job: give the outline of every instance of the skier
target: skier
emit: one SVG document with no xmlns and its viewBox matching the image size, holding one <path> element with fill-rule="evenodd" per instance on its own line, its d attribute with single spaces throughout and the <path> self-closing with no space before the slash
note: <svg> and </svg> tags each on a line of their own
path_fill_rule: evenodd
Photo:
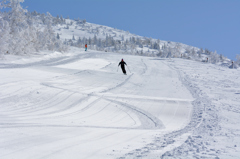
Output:
<svg viewBox="0 0 240 159">
<path fill-rule="evenodd" d="M 126 72 L 124 64 L 125 65 L 127 65 L 124 61 L 122 58 L 121 62 L 119 62 L 118 68 L 120 64 L 121 66 L 122 71 L 126 76 Z"/>
<path fill-rule="evenodd" d="M 85 51 L 87 51 L 87 44 L 85 44 Z"/>
</svg>

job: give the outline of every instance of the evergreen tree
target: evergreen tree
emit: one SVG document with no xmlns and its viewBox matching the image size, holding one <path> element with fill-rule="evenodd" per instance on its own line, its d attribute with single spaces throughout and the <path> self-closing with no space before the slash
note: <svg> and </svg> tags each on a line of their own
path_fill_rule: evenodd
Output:
<svg viewBox="0 0 240 159">
<path fill-rule="evenodd" d="M 45 14 L 41 14 L 39 17 L 43 24 L 42 28 L 45 31 L 41 31 L 37 29 L 35 23 L 40 23 L 37 21 L 35 22 L 34 15 L 40 15 L 35 12 L 32 14 L 26 10 L 21 7 L 20 3 L 24 2 L 24 0 L 2 0 L 0 3 L 0 7 L 10 8 L 8 12 L 4 14 L 4 18 L 0 17 L 0 23 L 1 27 L 0 32 L 2 39 L 4 36 L 4 44 L 0 42 L 1 47 L 1 52 L 6 52 L 12 54 L 26 54 L 32 52 L 38 51 L 43 49 L 56 50 L 62 51 L 67 49 L 63 46 L 61 41 L 57 39 L 52 29 L 52 25 L 55 18 L 52 17 L 48 12 L 46 17 Z M 7 48 L 7 50 L 3 49 Z M 7 19 L 5 20 L 2 19 Z M 3 33 L 4 30 L 4 35 Z"/>
<path fill-rule="evenodd" d="M 60 39 L 60 36 L 58 32 L 57 35 L 57 39 Z"/>
<path fill-rule="evenodd" d="M 240 54 L 236 55 L 236 62 L 239 66 L 240 64 L 240 55 L 238 55 Z"/>
<path fill-rule="evenodd" d="M 96 34 L 95 33 L 93 40 L 93 44 L 96 45 L 97 45 L 97 41 L 98 42 Z"/>
<path fill-rule="evenodd" d="M 8 43 L 10 39 L 9 38 L 9 34 L 10 30 L 9 27 L 9 23 L 2 18 L 0 14 L 0 56 L 4 55 L 5 53 L 9 53 L 8 50 L 9 47 L 8 46 L 9 43 Z"/>
<path fill-rule="evenodd" d="M 200 49 L 197 53 L 198 53 L 198 57 L 201 58 L 202 57 L 202 53 Z"/>
<path fill-rule="evenodd" d="M 124 41 L 124 35 L 121 36 L 122 41 Z"/>
</svg>

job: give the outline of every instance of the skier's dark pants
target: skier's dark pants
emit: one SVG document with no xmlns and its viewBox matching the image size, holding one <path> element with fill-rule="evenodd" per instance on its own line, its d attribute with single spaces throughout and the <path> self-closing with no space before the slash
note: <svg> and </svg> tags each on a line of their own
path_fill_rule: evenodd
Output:
<svg viewBox="0 0 240 159">
<path fill-rule="evenodd" d="M 122 72 L 125 74 L 126 74 L 126 71 L 124 65 L 121 65 Z"/>
</svg>

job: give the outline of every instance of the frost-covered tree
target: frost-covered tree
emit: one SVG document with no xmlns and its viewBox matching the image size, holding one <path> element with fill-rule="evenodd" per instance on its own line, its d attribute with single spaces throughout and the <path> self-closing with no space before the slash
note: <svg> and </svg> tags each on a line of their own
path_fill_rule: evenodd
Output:
<svg viewBox="0 0 240 159">
<path fill-rule="evenodd" d="M 142 48 L 143 48 L 143 44 L 141 43 L 139 43 L 139 47 Z"/>
<path fill-rule="evenodd" d="M 27 44 L 27 42 L 25 39 L 29 32 L 28 32 L 29 27 L 27 21 L 26 14 L 25 16 L 26 11 L 21 7 L 20 3 L 24 2 L 24 0 L 3 0 L 0 5 L 6 8 L 10 8 L 11 9 L 5 18 L 8 21 L 9 25 L 9 35 L 8 35 L 11 40 L 11 45 L 9 45 L 8 52 L 11 53 L 17 54 L 21 54 L 25 52 L 25 48 Z"/>
<path fill-rule="evenodd" d="M 5 55 L 3 54 L 8 53 L 9 43 L 9 34 L 10 30 L 8 22 L 3 19 L 0 13 L 0 56 Z"/>
<path fill-rule="evenodd" d="M 79 37 L 76 44 L 77 47 L 82 47 L 83 45 L 82 46 L 82 41 L 80 37 Z"/>
<path fill-rule="evenodd" d="M 211 53 L 206 47 L 204 52 L 206 52 L 204 53 L 210 55 Z"/>
<path fill-rule="evenodd" d="M 196 53 L 198 54 L 198 58 L 202 58 L 202 49 L 201 49 Z"/>
<path fill-rule="evenodd" d="M 220 57 L 217 53 L 216 50 L 215 52 L 210 54 L 210 59 L 211 61 L 209 62 L 214 63 L 218 63 L 220 61 Z"/>
<path fill-rule="evenodd" d="M 24 2 L 24 0 L 2 0 L 0 3 L 0 8 L 7 8 L 10 10 L 3 14 L 1 13 L 0 23 L 1 27 L 0 32 L 2 38 L 4 37 L 3 43 L 1 39 L 0 45 L 2 46 L 1 51 L 2 53 L 19 54 L 17 55 L 24 54 L 46 49 L 51 50 L 56 50 L 61 51 L 66 50 L 66 47 L 62 45 L 61 41 L 57 39 L 52 29 L 52 25 L 54 19 L 48 12 L 46 17 L 45 14 L 38 14 L 35 12 L 32 14 L 25 9 L 21 7 L 20 3 Z M 42 24 L 41 28 L 38 27 L 39 21 L 36 20 L 41 20 Z M 39 19 L 35 19 L 37 18 L 33 15 L 38 16 Z"/>
<path fill-rule="evenodd" d="M 124 41 L 125 37 L 124 39 L 124 35 L 121 36 L 122 41 Z"/>
<path fill-rule="evenodd" d="M 57 35 L 57 39 L 60 39 L 60 36 L 58 32 Z"/>
<path fill-rule="evenodd" d="M 90 36 L 88 40 L 88 45 L 92 45 L 92 40 Z"/>
<path fill-rule="evenodd" d="M 192 58 L 196 58 L 197 55 L 195 49 L 193 47 L 190 52 L 190 55 Z"/>
<path fill-rule="evenodd" d="M 157 54 L 156 55 L 156 56 L 161 57 L 162 57 L 162 53 L 163 54 L 161 50 L 159 50 Z"/>
<path fill-rule="evenodd" d="M 236 62 L 234 63 L 238 63 L 236 64 L 240 65 L 240 55 L 236 55 Z"/>
<path fill-rule="evenodd" d="M 104 44 L 103 43 L 103 42 L 99 37 L 98 42 L 98 47 L 101 49 L 103 49 Z"/>
<path fill-rule="evenodd" d="M 72 40 L 76 40 L 74 35 L 73 34 Z"/>
<path fill-rule="evenodd" d="M 187 54 L 191 53 L 191 51 L 190 47 L 188 47 L 185 49 L 185 53 L 189 53 Z"/>
<path fill-rule="evenodd" d="M 95 33 L 93 40 L 93 44 L 96 45 L 97 45 L 97 41 L 98 42 L 96 34 Z"/>
<path fill-rule="evenodd" d="M 160 48 L 159 43 L 155 42 L 152 47 L 152 49 L 160 50 Z"/>
<path fill-rule="evenodd" d="M 67 24 L 65 28 L 65 29 L 69 29 L 69 24 Z"/>
</svg>

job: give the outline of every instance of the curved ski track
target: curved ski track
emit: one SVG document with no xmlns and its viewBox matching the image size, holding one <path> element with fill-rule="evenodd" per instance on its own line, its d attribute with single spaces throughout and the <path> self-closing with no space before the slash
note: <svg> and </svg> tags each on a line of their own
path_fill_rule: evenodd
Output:
<svg viewBox="0 0 240 159">
<path fill-rule="evenodd" d="M 189 132 L 195 126 L 201 122 L 202 108 L 196 106 L 198 101 L 193 102 L 193 112 L 189 125 L 186 124 L 191 113 L 191 100 L 166 97 L 159 98 L 157 94 L 152 93 L 151 89 L 157 92 L 166 86 L 160 84 L 157 78 L 161 77 L 161 72 L 153 67 L 157 66 L 159 61 L 155 61 L 150 63 L 148 58 L 144 59 L 139 57 L 135 60 L 136 57 L 128 56 L 135 64 L 140 66 L 132 70 L 133 74 L 125 76 L 121 74 L 111 73 L 115 70 L 117 62 L 110 61 L 120 59 L 121 56 L 116 54 L 110 55 L 106 53 L 89 53 L 76 55 L 72 57 L 60 57 L 27 64 L 0 64 L 0 70 L 24 71 L 24 69 L 32 69 L 36 71 L 49 71 L 49 76 L 36 78 L 38 80 L 32 80 L 33 77 L 5 82 L 0 83 L 1 94 L 0 98 L 1 102 L 0 124 L 0 128 L 8 130 L 13 134 L 12 129 L 25 129 L 31 131 L 35 129 L 47 129 L 46 136 L 52 136 L 55 130 L 66 128 L 73 130 L 72 134 L 65 129 L 56 136 L 62 139 L 50 138 L 40 141 L 46 137 L 42 134 L 34 132 L 35 136 L 40 136 L 40 140 L 27 136 L 28 133 L 22 130 L 26 136 L 26 142 L 20 134 L 20 138 L 10 140 L 6 138 L 3 142 L 8 151 L 1 151 L 2 143 L 0 146 L 1 158 L 13 157 L 22 151 L 27 151 L 39 146 L 43 149 L 43 153 L 36 153 L 36 158 L 46 158 L 57 157 L 60 152 L 69 150 L 76 152 L 74 148 L 84 146 L 78 140 L 74 141 L 74 138 L 80 139 L 77 128 L 84 130 L 83 135 L 94 134 L 86 141 L 89 144 L 96 140 L 101 144 L 105 141 L 129 131 L 136 131 L 129 136 L 116 143 L 112 143 L 101 148 L 94 149 L 95 155 L 112 146 L 122 145 L 126 142 L 138 140 L 147 136 L 149 137 L 148 133 L 153 134 L 160 133 L 160 135 L 150 136 L 151 140 L 147 141 L 142 148 L 133 149 L 124 155 L 125 151 L 119 154 L 112 153 L 108 153 L 109 156 L 124 158 L 133 157 L 146 157 L 153 151 L 162 149 L 174 143 L 174 139 Z M 65 69 L 57 66 L 76 62 L 81 59 L 92 58 L 102 58 L 103 57 L 111 62 L 100 69 L 105 71 L 89 70 L 81 70 Z M 44 144 L 52 147 L 55 142 L 60 143 L 65 142 L 65 144 L 60 144 L 51 152 L 44 150 Z M 179 80 L 187 87 L 186 80 L 175 70 L 178 74 Z M 101 132 L 99 136 L 90 131 L 97 128 Z M 178 127 L 174 131 L 174 121 L 180 119 Z M 168 65 L 163 72 L 168 76 Z M 183 113 L 179 107 L 183 107 L 187 111 Z M 16 145 L 21 145 L 19 148 L 9 149 Z M 170 117 L 163 117 L 164 113 L 168 113 Z M 86 158 L 94 156 L 86 153 Z M 61 138 L 64 134 L 71 137 Z M 129 95 L 126 98 L 120 94 Z M 108 128 L 109 132 L 103 130 Z M 152 67 L 147 67 L 152 63 Z M 156 86 L 151 84 L 156 82 Z"/>
</svg>

